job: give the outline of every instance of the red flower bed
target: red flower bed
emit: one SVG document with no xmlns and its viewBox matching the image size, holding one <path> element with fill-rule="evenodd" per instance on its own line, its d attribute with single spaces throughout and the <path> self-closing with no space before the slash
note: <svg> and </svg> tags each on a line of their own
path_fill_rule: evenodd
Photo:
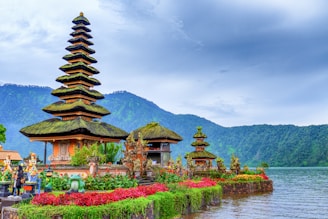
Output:
<svg viewBox="0 0 328 219">
<path fill-rule="evenodd" d="M 187 186 L 189 188 L 200 188 L 213 186 L 217 185 L 217 182 L 213 181 L 212 179 L 206 178 L 202 178 L 201 181 L 199 181 L 187 180 L 179 183 L 179 185 Z"/>
<path fill-rule="evenodd" d="M 48 193 L 41 193 L 40 195 L 36 195 L 32 200 L 31 203 L 37 205 L 69 205 L 90 206 L 106 204 L 113 202 L 122 200 L 130 198 L 134 198 L 143 197 L 154 194 L 157 192 L 169 191 L 165 184 L 157 183 L 149 186 L 139 186 L 134 188 L 124 189 L 117 189 L 112 192 L 104 193 L 91 192 L 89 193 L 80 193 L 62 194 L 58 196 Z"/>
<path fill-rule="evenodd" d="M 258 176 L 262 177 L 263 180 L 269 180 L 269 177 L 265 174 L 258 174 Z"/>
</svg>

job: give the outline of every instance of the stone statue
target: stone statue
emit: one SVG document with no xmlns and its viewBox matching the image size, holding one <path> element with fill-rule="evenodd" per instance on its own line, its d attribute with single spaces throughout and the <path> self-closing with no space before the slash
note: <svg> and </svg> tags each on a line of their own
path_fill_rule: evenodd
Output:
<svg viewBox="0 0 328 219">
<path fill-rule="evenodd" d="M 7 155 L 5 160 L 4 161 L 4 167 L 2 173 L 2 181 L 10 181 L 12 177 L 12 169 L 11 164 L 10 155 Z"/>
<path fill-rule="evenodd" d="M 84 185 L 85 187 L 85 183 L 79 175 L 73 174 L 70 178 L 68 182 L 68 183 L 70 187 L 69 191 L 66 193 L 77 193 L 77 192 L 81 193 L 85 192 Z"/>
<path fill-rule="evenodd" d="M 27 169 L 28 181 L 31 182 L 35 182 L 37 181 L 38 171 L 36 167 L 37 159 L 36 155 L 35 153 L 31 153 L 30 156 L 31 157 L 29 161 L 29 163 Z"/>
<path fill-rule="evenodd" d="M 11 163 L 10 155 L 7 155 L 5 160 L 4 161 L 4 167 L 3 171 L 6 172 L 4 171 L 8 171 L 12 172 Z"/>
</svg>

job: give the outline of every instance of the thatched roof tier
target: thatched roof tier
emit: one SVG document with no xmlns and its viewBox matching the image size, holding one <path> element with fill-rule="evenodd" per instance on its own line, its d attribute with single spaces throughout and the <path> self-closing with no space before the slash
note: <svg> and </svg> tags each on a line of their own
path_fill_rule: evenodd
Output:
<svg viewBox="0 0 328 219">
<path fill-rule="evenodd" d="M 198 128 L 197 126 L 197 131 L 194 135 L 193 138 L 207 138 L 207 136 L 203 133 L 202 132 L 202 128 L 200 125 Z"/>
<path fill-rule="evenodd" d="M 94 45 L 93 42 L 90 41 L 85 39 L 86 38 L 80 37 L 77 37 L 73 38 L 67 41 L 73 44 L 79 43 L 83 43 L 88 45 L 91 46 L 89 45 Z"/>
<path fill-rule="evenodd" d="M 59 68 L 61 70 L 65 72 L 66 71 L 74 70 L 78 70 L 82 69 L 93 74 L 97 74 L 100 72 L 97 69 L 82 62 L 78 62 L 76 63 L 69 63 L 64 65 Z"/>
<path fill-rule="evenodd" d="M 89 25 L 90 25 L 90 24 L 89 20 L 85 17 L 84 16 L 83 12 L 80 12 L 80 15 L 78 17 L 74 18 L 72 22 L 74 22 L 72 23 L 79 25 L 77 24 Z"/>
<path fill-rule="evenodd" d="M 19 131 L 29 138 L 34 137 L 38 138 L 54 136 L 72 136 L 76 135 L 76 136 L 80 135 L 98 137 L 102 138 L 123 139 L 127 139 L 128 133 L 123 130 L 109 124 L 101 122 L 95 121 L 86 121 L 79 117 L 73 120 L 61 120 L 57 118 L 49 119 L 23 128 Z"/>
<path fill-rule="evenodd" d="M 71 95 L 80 94 L 96 99 L 103 99 L 104 97 L 101 93 L 95 90 L 89 90 L 87 89 L 83 86 L 78 86 L 71 88 L 63 87 L 63 86 L 59 88 L 52 91 L 51 94 L 58 97 L 67 96 Z"/>
<path fill-rule="evenodd" d="M 189 154 L 184 157 L 186 158 L 190 157 L 192 159 L 216 159 L 216 155 L 213 154 L 207 151 L 194 151 L 189 153 L 187 153 Z"/>
<path fill-rule="evenodd" d="M 81 58 L 86 60 L 90 62 L 91 63 L 97 63 L 97 60 L 94 58 L 86 54 L 79 52 L 78 53 L 70 54 L 65 55 L 63 58 L 63 59 L 67 61 Z"/>
<path fill-rule="evenodd" d="M 95 99 L 103 99 L 104 97 L 102 94 L 95 90 L 89 90 L 87 89 L 83 86 L 78 86 L 71 88 L 63 87 L 63 86 L 59 88 L 52 91 L 51 94 L 58 97 L 65 96 L 73 95 L 77 94 L 81 94 Z"/>
<path fill-rule="evenodd" d="M 93 38 L 91 35 L 84 30 L 80 29 L 80 30 L 72 32 L 70 35 L 74 37 L 81 36 L 83 35 L 84 36 L 89 39 Z"/>
<path fill-rule="evenodd" d="M 81 30 L 83 30 L 87 32 L 91 32 L 91 30 L 89 28 L 82 24 L 78 24 L 72 27 L 72 29 L 76 31 Z"/>
<path fill-rule="evenodd" d="M 141 134 L 143 139 L 148 141 L 151 142 L 169 142 L 176 143 L 182 140 L 183 140 L 182 137 L 173 131 L 167 128 L 160 125 L 160 124 L 156 122 L 152 122 L 144 126 L 139 128 L 135 130 L 130 134 L 132 134 L 134 139 L 138 139 L 139 132 Z"/>
<path fill-rule="evenodd" d="M 204 147 L 211 145 L 207 142 L 202 142 L 194 141 L 196 142 L 192 142 L 191 146 L 197 147 L 198 146 L 206 146 Z"/>
<path fill-rule="evenodd" d="M 43 108 L 44 111 L 51 114 L 58 113 L 75 112 L 80 111 L 98 115 L 102 116 L 109 115 L 110 113 L 107 109 L 99 105 L 95 104 L 90 104 L 92 105 L 86 104 L 81 100 L 79 100 L 71 103 L 67 103 L 63 101 L 59 101 L 48 106 Z"/>
<path fill-rule="evenodd" d="M 74 51 L 82 50 L 88 53 L 89 54 L 94 54 L 95 52 L 96 51 L 91 48 L 85 46 L 81 44 L 72 44 L 74 45 L 67 46 L 65 49 L 69 51 L 74 53 Z"/>
<path fill-rule="evenodd" d="M 99 80 L 95 79 L 96 78 L 89 77 L 82 73 L 78 73 L 76 74 L 68 75 L 64 75 L 57 78 L 56 81 L 59 82 L 64 83 L 78 81 L 84 81 L 93 85 L 99 85 L 101 84 Z"/>
</svg>

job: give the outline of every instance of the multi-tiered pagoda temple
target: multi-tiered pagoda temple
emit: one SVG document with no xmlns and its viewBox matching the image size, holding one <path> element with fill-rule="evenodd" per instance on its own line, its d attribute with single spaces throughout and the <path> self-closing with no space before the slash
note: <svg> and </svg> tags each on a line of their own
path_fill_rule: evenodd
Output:
<svg viewBox="0 0 328 219">
<path fill-rule="evenodd" d="M 125 131 L 106 123 L 101 122 L 101 118 L 111 113 L 102 106 L 96 104 L 96 101 L 105 98 L 102 94 L 92 88 L 101 83 L 92 76 L 96 74 L 100 72 L 90 65 L 98 61 L 89 55 L 96 53 L 93 49 L 88 47 L 94 45 L 89 39 L 93 37 L 90 34 L 91 30 L 87 26 L 91 24 L 82 13 L 72 21 L 75 25 L 72 27 L 73 31 L 70 35 L 74 37 L 67 41 L 72 44 L 65 49 L 71 53 L 63 57 L 68 63 L 59 68 L 66 74 L 55 79 L 64 85 L 52 91 L 52 95 L 59 97 L 59 101 L 43 108 L 45 112 L 52 114 L 54 118 L 31 125 L 21 129 L 20 132 L 26 136 L 32 141 L 50 142 L 53 146 L 53 153 L 50 157 L 51 163 L 69 163 L 71 157 L 74 153 L 76 147 L 78 148 L 95 143 L 118 142 L 125 139 L 129 135 Z"/>
<path fill-rule="evenodd" d="M 196 141 L 192 142 L 191 146 L 195 147 L 195 151 L 188 153 L 185 158 L 191 158 L 194 163 L 195 167 L 196 165 L 196 170 L 205 170 L 209 169 L 212 165 L 212 160 L 216 159 L 215 155 L 205 150 L 205 148 L 209 146 L 210 144 L 203 140 L 208 137 L 202 132 L 202 127 L 197 127 L 197 131 L 194 135 L 193 137 Z"/>
</svg>

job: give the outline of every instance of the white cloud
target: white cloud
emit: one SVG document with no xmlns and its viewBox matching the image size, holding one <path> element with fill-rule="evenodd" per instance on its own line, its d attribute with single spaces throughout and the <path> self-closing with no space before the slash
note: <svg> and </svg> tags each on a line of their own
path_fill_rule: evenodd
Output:
<svg viewBox="0 0 328 219">
<path fill-rule="evenodd" d="M 68 53 L 65 49 L 73 25 L 71 21 L 82 11 L 91 23 L 95 54 L 93 55 L 99 62 L 93 66 L 100 70 L 100 75 L 95 75 L 102 83 L 98 90 L 105 93 L 121 90 L 126 90 L 152 101 L 164 109 L 176 113 L 196 114 L 225 126 L 266 123 L 273 124 L 299 124 L 328 123 L 327 111 L 328 103 L 325 96 L 327 92 L 327 67 L 325 43 L 328 38 L 325 30 L 327 1 L 293 0 L 287 1 L 279 0 L 263 1 L 259 0 L 205 1 L 178 1 L 168 0 L 150 1 L 109 1 L 105 0 L 91 1 L 72 0 L 68 1 L 53 0 L 7 1 L 2 0 L 0 11 L 2 18 L 0 29 L 0 48 L 3 53 L 0 58 L 2 82 L 48 86 L 55 88 L 61 86 L 54 79 L 64 73 L 57 69 L 66 62 L 61 58 Z"/>
</svg>

